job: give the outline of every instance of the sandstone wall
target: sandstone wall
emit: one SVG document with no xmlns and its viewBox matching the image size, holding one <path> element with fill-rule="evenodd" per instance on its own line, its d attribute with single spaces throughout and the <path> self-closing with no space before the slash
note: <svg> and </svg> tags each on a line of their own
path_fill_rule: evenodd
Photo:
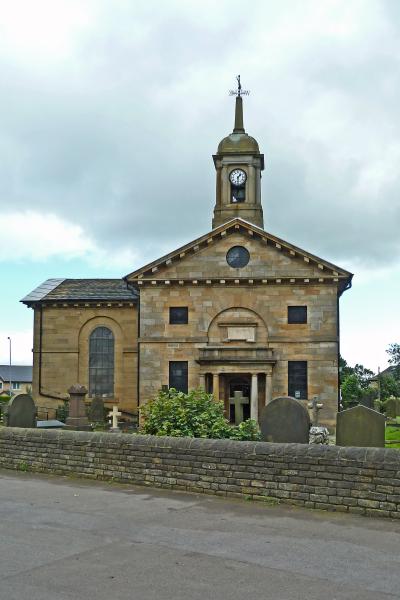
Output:
<svg viewBox="0 0 400 600">
<path fill-rule="evenodd" d="M 9 428 L 1 428 L 0 433 L 0 466 L 6 468 L 79 476 L 157 487 L 223 496 L 230 496 L 271 502 L 275 499 L 281 502 L 312 508 L 394 518 L 400 518 L 400 452 L 394 449 L 344 448 L 333 446 L 318 446 L 178 438 L 172 438 L 122 434 L 92 433 Z"/>
<path fill-rule="evenodd" d="M 89 358 L 88 353 L 88 341 L 91 331 L 99 326 L 105 326 L 113 331 L 115 342 L 115 370 L 114 397 L 110 399 L 109 404 L 118 403 L 120 408 L 131 411 L 137 407 L 137 307 L 125 306 L 76 307 L 68 305 L 60 306 L 44 306 L 42 316 L 42 348 L 40 361 L 40 310 L 35 309 L 34 346 L 33 394 L 36 404 L 51 407 L 59 405 L 63 397 L 67 397 L 67 391 L 70 386 L 78 382 L 89 388 L 88 373 Z M 41 383 L 40 378 L 40 363 L 41 361 Z"/>
</svg>

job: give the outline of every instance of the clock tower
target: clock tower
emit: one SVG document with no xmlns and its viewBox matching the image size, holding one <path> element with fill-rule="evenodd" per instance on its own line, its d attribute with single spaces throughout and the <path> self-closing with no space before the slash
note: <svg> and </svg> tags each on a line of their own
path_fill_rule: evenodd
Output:
<svg viewBox="0 0 400 600">
<path fill-rule="evenodd" d="M 213 156 L 214 163 L 216 170 L 216 201 L 212 223 L 212 227 L 215 228 L 235 217 L 239 217 L 263 229 L 263 212 L 261 202 L 261 173 L 264 168 L 264 155 L 260 153 L 257 141 L 245 132 L 243 121 L 243 100 L 242 96 L 245 92 L 241 90 L 240 77 L 238 75 L 238 88 L 235 100 L 235 119 L 233 132 L 222 140 L 218 147 L 217 154 Z"/>
</svg>

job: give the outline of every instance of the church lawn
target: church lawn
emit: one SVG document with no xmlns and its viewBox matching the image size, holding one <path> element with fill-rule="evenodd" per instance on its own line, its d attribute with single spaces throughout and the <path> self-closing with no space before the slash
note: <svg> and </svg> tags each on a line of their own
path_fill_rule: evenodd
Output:
<svg viewBox="0 0 400 600">
<path fill-rule="evenodd" d="M 391 448 L 400 448 L 400 427 L 387 426 L 385 430 L 385 438 L 386 442 L 385 446 Z"/>
</svg>

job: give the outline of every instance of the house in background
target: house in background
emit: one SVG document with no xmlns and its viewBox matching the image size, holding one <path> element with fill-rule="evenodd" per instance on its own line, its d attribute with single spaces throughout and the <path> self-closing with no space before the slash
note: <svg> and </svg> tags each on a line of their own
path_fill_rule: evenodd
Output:
<svg viewBox="0 0 400 600">
<path fill-rule="evenodd" d="M 32 393 L 32 376 L 33 366 L 18 366 L 14 365 L 10 367 L 9 365 L 0 365 L 0 394 L 9 393 L 10 387 L 10 378 L 11 380 L 11 392 L 15 395 L 21 393 Z"/>
</svg>

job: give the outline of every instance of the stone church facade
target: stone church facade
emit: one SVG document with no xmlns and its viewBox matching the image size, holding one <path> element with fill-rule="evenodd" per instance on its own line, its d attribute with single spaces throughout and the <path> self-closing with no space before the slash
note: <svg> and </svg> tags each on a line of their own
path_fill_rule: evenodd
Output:
<svg viewBox="0 0 400 600">
<path fill-rule="evenodd" d="M 261 175 L 265 162 L 257 143 L 244 129 L 242 98 L 239 94 L 236 99 L 234 130 L 219 145 L 214 160 L 216 172 L 216 200 L 211 232 L 119 279 L 55 279 L 46 281 L 21 301 L 34 309 L 34 346 L 33 395 L 39 406 L 58 405 L 72 383 L 79 382 L 89 389 L 89 399 L 99 394 L 111 405 L 115 404 L 128 415 L 150 399 L 165 385 L 183 390 L 202 387 L 224 402 L 227 416 L 233 418 L 232 398 L 236 390 L 249 399 L 243 415 L 258 419 L 262 407 L 274 397 L 289 394 L 306 403 L 315 396 L 324 404 L 319 421 L 333 427 L 338 404 L 339 298 L 351 285 L 352 274 L 265 231 L 261 201 Z"/>
</svg>

